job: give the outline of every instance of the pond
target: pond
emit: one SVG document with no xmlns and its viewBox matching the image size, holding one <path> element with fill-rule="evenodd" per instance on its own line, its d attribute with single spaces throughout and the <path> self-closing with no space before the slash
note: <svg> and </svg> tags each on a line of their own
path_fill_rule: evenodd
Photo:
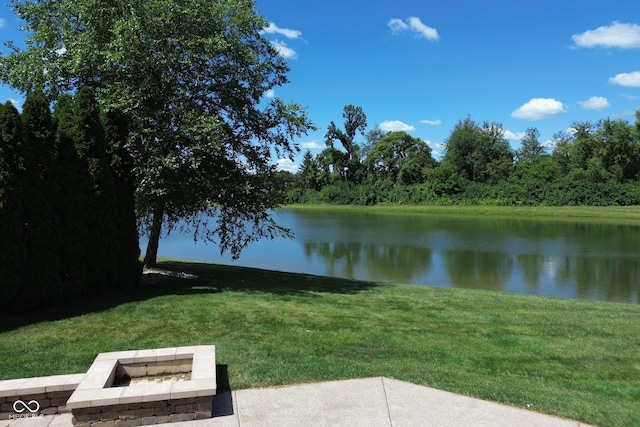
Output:
<svg viewBox="0 0 640 427">
<path fill-rule="evenodd" d="M 194 243 L 192 236 L 175 231 L 160 241 L 159 256 L 246 266 L 275 270 L 366 280 L 501 291 L 523 294 L 630 303 L 637 304 L 640 300 L 640 225 L 545 219 L 495 218 L 414 213 L 388 213 L 327 208 L 323 209 L 297 210 L 282 209 L 274 212 L 278 224 L 290 228 L 295 235 L 294 239 L 265 240 L 254 243 L 244 250 L 239 260 L 234 262 L 229 255 L 221 256 L 215 244 Z M 143 252 L 147 245 L 143 237 L 140 242 Z"/>
</svg>

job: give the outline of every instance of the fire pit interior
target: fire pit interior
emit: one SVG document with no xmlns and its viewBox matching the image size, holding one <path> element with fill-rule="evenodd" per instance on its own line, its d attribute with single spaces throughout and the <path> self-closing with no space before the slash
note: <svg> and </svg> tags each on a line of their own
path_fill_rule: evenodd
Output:
<svg viewBox="0 0 640 427">
<path fill-rule="evenodd" d="M 99 354 L 66 404 L 72 410 L 74 424 L 87 424 L 91 425 L 106 421 L 121 420 L 129 421 L 134 420 L 137 425 L 155 424 L 193 420 L 211 417 L 212 398 L 216 393 L 215 345 L 205 346 L 179 347 L 104 353 Z"/>
<path fill-rule="evenodd" d="M 192 364 L 192 359 L 175 359 L 175 360 L 140 363 L 125 364 L 119 363 L 116 366 L 116 373 L 111 387 L 135 386 L 144 384 L 170 382 L 185 381 L 191 380 Z"/>
</svg>

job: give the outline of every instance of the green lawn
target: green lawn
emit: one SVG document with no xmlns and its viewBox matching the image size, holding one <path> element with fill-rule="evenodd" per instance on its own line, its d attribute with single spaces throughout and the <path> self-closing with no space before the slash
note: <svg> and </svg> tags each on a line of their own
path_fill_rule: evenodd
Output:
<svg viewBox="0 0 640 427">
<path fill-rule="evenodd" d="M 198 280 L 181 280 L 148 286 L 118 297 L 91 299 L 31 315 L 0 318 L 0 379 L 84 372 L 99 352 L 215 343 L 218 363 L 228 372 L 229 386 L 233 389 L 362 377 L 385 376 L 522 407 L 530 403 L 535 410 L 604 426 L 640 426 L 640 306 L 544 298 L 501 293 L 375 283 L 179 261 L 163 261 L 162 268 L 199 274 Z"/>
<path fill-rule="evenodd" d="M 414 205 L 382 204 L 369 206 L 311 204 L 294 204 L 283 206 L 287 209 L 306 210 L 323 209 L 362 211 L 382 213 L 391 213 L 457 215 L 491 216 L 500 217 L 513 217 L 573 220 L 579 219 L 584 220 L 594 219 L 599 221 L 606 220 L 638 223 L 640 219 L 640 206 L 517 206 L 513 207 L 507 206 L 488 206 L 476 205 L 470 206 L 454 205 L 448 206 Z"/>
</svg>

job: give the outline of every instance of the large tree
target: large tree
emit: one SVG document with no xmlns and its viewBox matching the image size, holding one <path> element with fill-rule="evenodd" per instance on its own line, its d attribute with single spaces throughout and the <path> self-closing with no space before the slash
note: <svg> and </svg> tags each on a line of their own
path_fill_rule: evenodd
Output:
<svg viewBox="0 0 640 427">
<path fill-rule="evenodd" d="M 21 118 L 19 113 L 12 103 L 8 102 L 0 107 L 0 260 L 0 288 L 3 296 L 0 305 L 12 300 L 14 296 L 18 295 L 23 285 L 23 278 L 27 255 L 27 249 L 25 235 L 25 215 L 22 197 L 24 190 L 24 170 L 23 159 L 24 143 Z"/>
<path fill-rule="evenodd" d="M 37 305 L 49 303 L 60 299 L 63 294 L 63 287 L 59 277 L 60 270 L 58 249 L 59 229 L 54 207 L 58 191 L 54 176 L 55 157 L 53 124 L 48 102 L 41 92 L 33 91 L 26 98 L 21 116 L 23 133 L 22 165 L 24 169 L 22 181 L 22 204 L 24 211 L 24 224 L 27 258 L 24 268 L 23 283 L 28 286 L 23 288 L 23 294 L 27 301 L 26 305 Z"/>
<path fill-rule="evenodd" d="M 163 224 L 170 228 L 180 219 L 186 218 L 196 234 L 218 243 L 222 251 L 229 249 L 234 257 L 251 241 L 265 236 L 270 237 L 286 232 L 268 214 L 275 205 L 275 193 L 268 183 L 275 170 L 270 160 L 272 155 L 292 156 L 297 149 L 290 141 L 313 127 L 304 109 L 296 104 L 286 104 L 278 98 L 267 101 L 263 95 L 270 89 L 287 83 L 288 66 L 261 32 L 268 22 L 255 11 L 252 0 L 132 0 L 27 1 L 13 0 L 14 11 L 25 21 L 28 34 L 25 50 L 13 45 L 11 54 L 0 59 L 0 78 L 22 91 L 43 88 L 54 100 L 60 93 L 77 90 L 84 84 L 95 89 L 104 110 L 121 110 L 129 119 L 130 131 L 127 147 L 136 163 L 138 212 L 148 220 L 149 244 L 145 258 L 146 265 L 154 266 Z M 208 213 L 213 226 L 208 226 L 203 211 Z"/>
<path fill-rule="evenodd" d="M 363 134 L 367 125 L 367 118 L 362 108 L 351 105 L 346 105 L 343 110 L 344 126 L 344 130 L 338 128 L 334 122 L 331 122 L 325 135 L 327 147 L 334 148 L 334 141 L 338 140 L 346 151 L 346 154 L 343 167 L 346 180 L 352 182 L 360 180 L 359 172 L 361 171 L 361 164 L 359 155 L 360 149 L 359 145 L 355 141 L 356 132 Z"/>
<path fill-rule="evenodd" d="M 433 168 L 436 162 L 431 155 L 431 148 L 422 140 L 411 136 L 405 132 L 401 131 L 389 132 L 384 136 L 378 140 L 370 150 L 366 162 L 371 169 L 391 179 L 393 183 L 413 184 L 422 182 L 423 178 L 422 170 L 428 168 Z"/>
<path fill-rule="evenodd" d="M 459 121 L 445 142 L 446 150 L 443 160 L 451 165 L 465 178 L 475 182 L 496 183 L 508 177 L 513 167 L 513 153 L 504 134 L 504 130 L 499 123 L 490 123 L 485 121 L 481 126 L 469 117 L 464 120 Z"/>
</svg>

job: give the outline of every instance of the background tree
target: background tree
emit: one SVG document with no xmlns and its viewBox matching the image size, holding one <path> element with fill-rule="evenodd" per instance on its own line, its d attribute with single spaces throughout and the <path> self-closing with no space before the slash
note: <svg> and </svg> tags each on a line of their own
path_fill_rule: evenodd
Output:
<svg viewBox="0 0 640 427">
<path fill-rule="evenodd" d="M 119 238 L 118 273 L 117 285 L 122 288 L 133 287 L 139 284 L 142 272 L 142 265 L 139 260 L 140 252 L 135 203 L 135 189 L 134 160 L 127 148 L 127 140 L 129 133 L 129 127 L 127 118 L 121 111 L 111 110 L 105 113 L 103 117 L 104 128 L 111 170 L 113 174 L 117 201 L 116 216 L 116 225 Z"/>
<path fill-rule="evenodd" d="M 112 174 L 108 157 L 104 128 L 100 119 L 100 109 L 91 89 L 84 87 L 78 92 L 74 100 L 72 136 L 78 156 L 83 162 L 88 173 L 89 183 L 89 190 L 85 206 L 88 212 L 88 244 L 86 253 L 83 257 L 89 270 L 89 275 L 92 279 L 92 285 L 101 291 L 117 288 L 118 270 L 118 260 L 120 247 L 116 216 L 118 203 L 116 195 L 115 181 Z"/>
<path fill-rule="evenodd" d="M 24 146 L 21 118 L 16 108 L 8 101 L 5 105 L 0 106 L 0 253 L 0 287 L 4 301 L 9 302 L 18 294 L 23 286 L 23 275 L 26 262 L 27 250 L 24 232 L 25 215 L 22 203 L 24 169 L 23 168 L 21 151 Z"/>
<path fill-rule="evenodd" d="M 89 211 L 88 206 L 92 191 L 91 178 L 86 164 L 78 155 L 74 138 L 74 100 L 69 94 L 60 97 L 56 104 L 53 116 L 56 128 L 56 136 L 55 140 L 57 156 L 55 171 L 55 181 L 58 187 L 58 197 L 55 204 L 56 216 L 58 217 L 59 239 L 60 275 L 66 294 L 75 295 L 88 293 L 92 280 L 88 263 L 83 261 L 85 256 L 90 249 L 89 217 L 93 212 Z"/>
<path fill-rule="evenodd" d="M 303 190 L 311 189 L 315 190 L 319 190 L 319 181 L 318 183 L 319 168 L 317 160 L 313 156 L 309 150 L 307 150 L 304 155 L 301 165 L 301 168 L 299 172 L 300 184 Z"/>
<path fill-rule="evenodd" d="M 302 107 L 275 99 L 265 102 L 263 95 L 269 89 L 287 83 L 288 66 L 261 32 L 268 22 L 255 12 L 253 0 L 204 0 L 137 2 L 117 0 L 97 5 L 93 0 L 69 1 L 25 1 L 13 0 L 14 11 L 24 20 L 29 34 L 24 51 L 13 45 L 12 54 L 0 58 L 0 77 L 21 91 L 44 87 L 54 100 L 59 93 L 76 90 L 85 85 L 96 89 L 100 103 L 107 109 L 119 109 L 127 115 L 131 126 L 127 146 L 136 162 L 138 212 L 145 216 L 149 239 L 145 260 L 146 265 L 155 266 L 159 242 L 164 222 L 169 228 L 185 217 L 198 236 L 218 243 L 222 251 L 230 250 L 234 258 L 252 240 L 287 233 L 267 214 L 276 204 L 277 192 L 268 185 L 275 169 L 269 160 L 273 149 L 278 156 L 292 156 L 297 149 L 289 140 L 306 132 L 312 125 Z"/>
<path fill-rule="evenodd" d="M 25 299 L 26 305 L 39 305 L 47 302 L 60 300 L 63 293 L 62 285 L 59 279 L 59 258 L 57 242 L 59 236 L 57 219 L 54 213 L 53 205 L 57 195 L 54 177 L 54 142 L 53 125 L 49 105 L 42 92 L 36 91 L 28 94 L 23 107 L 23 112 L 21 116 L 24 140 L 22 154 L 24 171 L 23 182 L 22 204 L 24 211 L 24 220 L 25 238 L 27 250 L 26 261 L 23 272 L 23 283 L 27 284 L 22 295 Z"/>
<path fill-rule="evenodd" d="M 379 173 L 388 178 L 394 183 L 411 184 L 419 183 L 423 181 L 423 169 L 435 167 L 435 161 L 431 155 L 431 149 L 422 139 L 411 137 L 407 132 L 389 132 L 377 141 L 371 149 L 367 158 L 366 162 L 370 169 Z"/>
<path fill-rule="evenodd" d="M 534 163 L 542 158 L 545 154 L 545 147 L 540 143 L 539 138 L 540 134 L 537 128 L 529 128 L 525 131 L 525 135 L 521 139 L 521 148 L 515 152 L 517 163 L 526 164 Z"/>
<path fill-rule="evenodd" d="M 329 124 L 327 132 L 325 136 L 327 146 L 334 149 L 334 141 L 338 140 L 347 152 L 344 161 L 345 179 L 350 182 L 354 182 L 358 181 L 360 177 L 361 167 L 359 148 L 358 144 L 354 141 L 357 131 L 364 135 L 364 131 L 367 125 L 367 118 L 362 108 L 351 105 L 346 105 L 343 110 L 344 126 L 344 130 L 338 128 L 333 121 Z"/>
<path fill-rule="evenodd" d="M 504 136 L 504 130 L 500 124 L 485 122 L 480 126 L 469 117 L 463 121 L 459 121 L 445 142 L 446 150 L 443 160 L 450 164 L 466 179 L 477 182 L 488 183 L 495 183 L 509 176 L 513 165 L 513 155 L 508 142 Z"/>
</svg>

